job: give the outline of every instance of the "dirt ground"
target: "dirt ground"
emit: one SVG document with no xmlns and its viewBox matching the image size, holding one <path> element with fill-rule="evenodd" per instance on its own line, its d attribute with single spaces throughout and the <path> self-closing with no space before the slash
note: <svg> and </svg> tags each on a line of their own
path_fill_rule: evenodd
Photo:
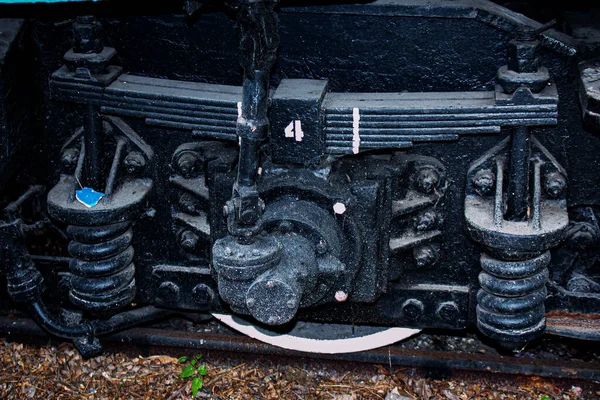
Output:
<svg viewBox="0 0 600 400">
<path fill-rule="evenodd" d="M 426 372 L 408 368 L 390 370 L 387 366 L 376 365 L 327 363 L 308 360 L 289 360 L 223 355 L 205 355 L 189 354 L 184 362 L 181 354 L 159 355 L 144 357 L 114 350 L 102 356 L 86 361 L 82 359 L 72 345 L 66 343 L 38 345 L 15 343 L 0 338 L 0 399 L 170 399 L 192 399 L 192 380 L 201 377 L 203 385 L 196 393 L 196 399 L 327 399 L 344 400 L 377 399 L 397 400 L 416 399 L 468 400 L 477 399 L 553 400 L 558 399 L 600 399 L 600 385 L 592 382 L 556 380 L 531 377 L 500 376 L 488 374 L 454 373 L 451 378 L 444 380 L 428 377 Z M 188 365 L 187 372 L 194 375 L 181 379 L 182 372 Z M 197 388 L 201 379 L 196 379 L 194 383 Z"/>
</svg>

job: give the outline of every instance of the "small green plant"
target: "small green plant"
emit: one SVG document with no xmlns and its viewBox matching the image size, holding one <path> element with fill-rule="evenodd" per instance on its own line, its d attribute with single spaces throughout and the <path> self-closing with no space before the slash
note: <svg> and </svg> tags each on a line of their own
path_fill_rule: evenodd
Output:
<svg viewBox="0 0 600 400">
<path fill-rule="evenodd" d="M 178 359 L 178 363 L 185 364 L 180 374 L 180 378 L 185 379 L 192 378 L 191 386 L 192 392 L 192 397 L 196 397 L 198 392 L 203 386 L 204 382 L 202 378 L 208 374 L 208 369 L 206 363 L 198 364 L 202 358 L 202 354 L 197 354 L 192 357 L 187 357 L 185 356 Z"/>
<path fill-rule="evenodd" d="M 539 400 L 551 400 L 550 397 L 546 396 L 542 396 Z"/>
</svg>

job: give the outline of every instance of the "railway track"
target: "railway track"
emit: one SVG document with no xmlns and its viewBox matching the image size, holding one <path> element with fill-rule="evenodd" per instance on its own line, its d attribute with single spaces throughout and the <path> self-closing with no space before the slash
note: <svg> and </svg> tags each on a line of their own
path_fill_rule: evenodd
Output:
<svg viewBox="0 0 600 400">
<path fill-rule="evenodd" d="M 103 344 L 125 344 L 129 347 L 134 346 L 148 353 L 159 353 L 166 348 L 196 349 L 203 352 L 211 351 L 228 353 L 307 358 L 344 362 L 379 364 L 392 367 L 405 366 L 437 370 L 447 374 L 456 371 L 467 371 L 600 381 L 600 354 L 596 354 L 588 342 L 547 336 L 536 346 L 514 355 L 500 354 L 493 348 L 480 341 L 475 335 L 457 336 L 439 335 L 434 332 L 426 332 L 400 343 L 375 350 L 344 354 L 309 354 L 275 347 L 244 336 L 214 321 L 199 324 L 193 324 L 176 318 L 159 324 L 131 329 L 103 337 Z M 47 334 L 28 318 L 0 316 L 0 336 L 18 340 L 25 336 L 38 339 L 47 338 Z"/>
</svg>

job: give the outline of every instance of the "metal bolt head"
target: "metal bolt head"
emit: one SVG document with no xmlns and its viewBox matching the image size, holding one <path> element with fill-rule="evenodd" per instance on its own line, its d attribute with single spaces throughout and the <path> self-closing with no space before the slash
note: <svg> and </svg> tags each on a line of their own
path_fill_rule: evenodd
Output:
<svg viewBox="0 0 600 400">
<path fill-rule="evenodd" d="M 422 302 L 416 299 L 408 299 L 403 303 L 402 308 L 402 313 L 404 318 L 408 320 L 415 321 L 421 317 L 423 313 L 424 307 Z"/>
<path fill-rule="evenodd" d="M 195 233 L 189 230 L 185 230 L 187 231 L 182 232 L 180 236 L 180 246 L 185 250 L 190 252 L 196 249 L 199 240 L 199 236 Z"/>
<path fill-rule="evenodd" d="M 451 322 L 456 320 L 459 316 L 459 312 L 457 304 L 454 301 L 445 302 L 440 304 L 436 312 L 437 316 L 442 320 L 447 322 Z"/>
<path fill-rule="evenodd" d="M 417 186 L 420 191 L 426 194 L 430 194 L 434 192 L 438 185 L 440 180 L 440 177 L 437 171 L 429 167 L 425 167 L 427 168 L 423 168 L 418 172 L 416 180 Z"/>
<path fill-rule="evenodd" d="M 336 202 L 333 207 L 335 214 L 341 215 L 345 213 L 347 209 L 346 205 L 344 203 L 340 202 Z"/>
<path fill-rule="evenodd" d="M 293 224 L 289 221 L 282 221 L 279 225 L 279 231 L 282 233 L 287 233 L 291 232 L 293 228 Z"/>
<path fill-rule="evenodd" d="M 343 302 L 347 300 L 348 298 L 348 294 L 344 291 L 340 291 L 342 290 L 335 292 L 335 297 L 336 301 L 341 302 Z"/>
<path fill-rule="evenodd" d="M 187 179 L 196 177 L 198 172 L 199 156 L 194 152 L 186 151 L 180 155 L 177 159 L 177 168 L 183 177 Z"/>
<path fill-rule="evenodd" d="M 317 254 L 320 255 L 321 255 L 325 254 L 328 250 L 328 244 L 325 240 L 321 239 L 318 244 L 317 244 L 315 249 Z"/>
<path fill-rule="evenodd" d="M 558 172 L 552 172 L 546 175 L 545 184 L 545 190 L 549 197 L 555 199 L 560 197 L 563 193 L 566 187 L 566 181 L 563 175 Z"/>
<path fill-rule="evenodd" d="M 92 16 L 79 16 L 73 24 L 73 48 L 74 52 L 87 54 L 92 53 L 99 53 L 103 50 L 102 29 L 102 25 Z"/>
<path fill-rule="evenodd" d="M 67 171 L 72 172 L 75 168 L 77 164 L 80 153 L 78 149 L 74 148 L 68 148 L 63 151 L 61 158 L 61 162 L 63 166 Z"/>
<path fill-rule="evenodd" d="M 169 302 L 176 301 L 179 299 L 180 290 L 179 286 L 175 283 L 171 281 L 167 281 L 160 284 L 158 291 L 158 296 L 160 300 Z"/>
<path fill-rule="evenodd" d="M 198 215 L 201 208 L 199 201 L 188 193 L 185 193 L 180 196 L 178 203 L 180 209 L 184 212 L 188 214 L 194 215 Z"/>
<path fill-rule="evenodd" d="M 214 299 L 215 295 L 213 289 L 205 284 L 201 283 L 196 285 L 192 291 L 193 298 L 197 304 L 202 305 L 207 305 L 211 303 Z"/>
<path fill-rule="evenodd" d="M 571 233 L 568 240 L 568 243 L 570 247 L 578 250 L 583 251 L 589 248 L 595 244 L 597 240 L 597 233 L 592 224 L 585 222 L 580 222 L 578 223 L 574 223 L 570 231 Z"/>
<path fill-rule="evenodd" d="M 142 171 L 146 164 L 146 161 L 144 157 L 141 153 L 136 151 L 133 151 L 128 154 L 124 160 L 124 163 L 126 170 L 129 174 L 133 174 Z"/>
<path fill-rule="evenodd" d="M 432 246 L 427 244 L 425 245 L 418 246 L 413 249 L 413 255 L 415 263 L 419 268 L 424 268 L 433 266 L 439 259 L 439 250 Z"/>
<path fill-rule="evenodd" d="M 484 169 L 478 171 L 473 178 L 472 182 L 476 192 L 482 196 L 486 196 L 492 193 L 494 189 L 495 185 L 495 174 L 489 169 Z"/>
<path fill-rule="evenodd" d="M 428 231 L 432 230 L 436 227 L 438 220 L 438 216 L 436 212 L 432 210 L 428 210 L 415 218 L 415 229 L 420 232 Z"/>
</svg>

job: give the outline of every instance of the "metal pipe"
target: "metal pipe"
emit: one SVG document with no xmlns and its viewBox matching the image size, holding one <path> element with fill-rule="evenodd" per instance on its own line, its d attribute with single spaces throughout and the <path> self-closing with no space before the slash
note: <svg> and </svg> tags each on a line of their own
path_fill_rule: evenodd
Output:
<svg viewBox="0 0 600 400">
<path fill-rule="evenodd" d="M 526 220 L 528 216 L 529 200 L 529 185 L 530 177 L 529 171 L 531 152 L 531 135 L 527 126 L 520 126 L 515 129 L 511 136 L 511 146 L 507 200 L 507 220 L 520 221 Z"/>
<path fill-rule="evenodd" d="M 84 118 L 84 126 L 85 160 L 85 184 L 96 190 L 101 191 L 102 159 L 104 145 L 102 131 L 102 120 L 96 105 L 88 104 L 86 110 L 86 114 Z"/>
<path fill-rule="evenodd" d="M 269 121 L 267 116 L 268 106 L 268 97 L 269 71 L 257 70 L 245 74 L 243 87 L 242 110 L 241 117 L 238 123 L 238 134 L 240 138 L 240 148 L 237 179 L 238 186 L 255 187 L 258 173 L 260 144 L 267 137 L 269 125 Z"/>
</svg>

